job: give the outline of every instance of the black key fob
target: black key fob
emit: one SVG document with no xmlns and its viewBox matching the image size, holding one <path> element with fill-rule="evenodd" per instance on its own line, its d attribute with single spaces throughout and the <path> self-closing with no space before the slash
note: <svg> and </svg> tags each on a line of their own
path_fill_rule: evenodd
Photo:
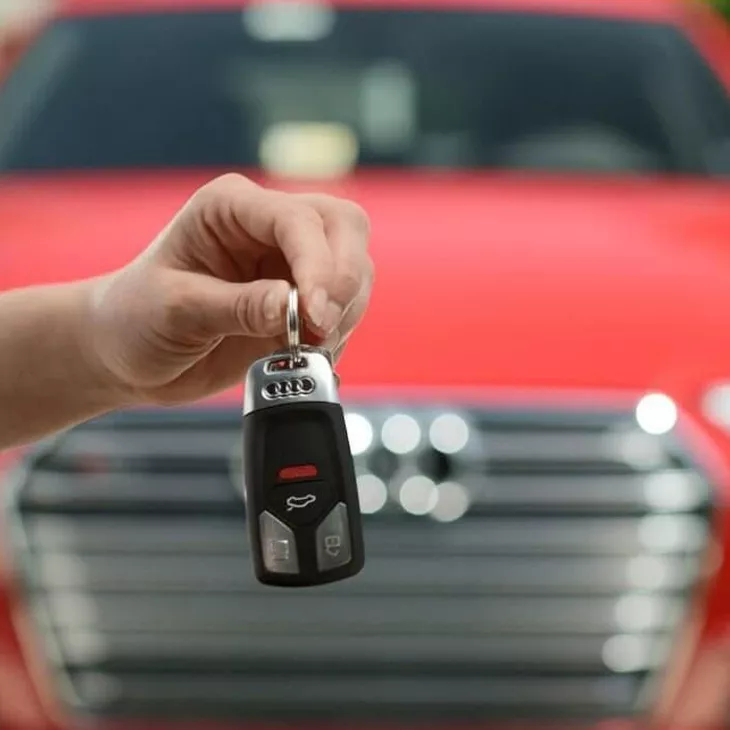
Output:
<svg viewBox="0 0 730 730">
<path fill-rule="evenodd" d="M 290 587 L 319 585 L 345 579 L 360 573 L 364 564 L 364 550 L 360 510 L 354 466 L 338 391 L 338 383 L 329 352 L 323 349 L 299 345 L 297 336 L 291 350 L 275 353 L 254 363 L 246 376 L 243 427 L 244 491 L 249 533 L 256 577 L 264 584 Z"/>
</svg>

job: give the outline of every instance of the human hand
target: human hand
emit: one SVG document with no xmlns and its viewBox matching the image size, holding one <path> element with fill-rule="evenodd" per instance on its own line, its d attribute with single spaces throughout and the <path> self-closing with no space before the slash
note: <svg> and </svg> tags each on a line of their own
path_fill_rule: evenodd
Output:
<svg viewBox="0 0 730 730">
<path fill-rule="evenodd" d="M 305 328 L 303 341 L 328 347 L 337 360 L 347 340 L 365 313 L 373 281 L 373 265 L 367 251 L 370 222 L 357 204 L 323 195 L 284 193 L 265 189 L 241 176 L 232 174 L 217 179 L 198 190 L 160 235 L 139 257 L 123 268 L 93 283 L 89 314 L 88 340 L 103 376 L 132 403 L 180 404 L 208 396 L 240 382 L 252 361 L 286 345 L 285 309 L 291 281 L 298 285 Z"/>
</svg>

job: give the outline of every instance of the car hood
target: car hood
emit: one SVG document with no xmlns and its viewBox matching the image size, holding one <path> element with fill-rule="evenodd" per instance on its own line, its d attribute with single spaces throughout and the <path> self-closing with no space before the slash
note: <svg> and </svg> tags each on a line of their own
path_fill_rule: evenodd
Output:
<svg viewBox="0 0 730 730">
<path fill-rule="evenodd" d="M 349 346 L 340 371 L 349 386 L 386 386 L 614 388 L 687 388 L 707 379 L 730 376 L 730 184 L 681 181 L 592 179 L 437 173 L 414 175 L 369 173 L 335 184 L 285 185 L 275 181 L 262 181 L 291 189 L 316 189 L 358 200 L 369 212 L 373 225 L 372 254 L 376 263 L 376 282 L 369 314 Z M 194 189 L 212 176 L 210 172 L 6 178 L 0 182 L 0 288 L 93 275 L 122 265 L 149 242 Z"/>
</svg>

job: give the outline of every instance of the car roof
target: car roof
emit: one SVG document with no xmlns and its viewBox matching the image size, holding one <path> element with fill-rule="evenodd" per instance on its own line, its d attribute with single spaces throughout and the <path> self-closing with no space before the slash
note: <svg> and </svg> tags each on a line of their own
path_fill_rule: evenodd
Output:
<svg viewBox="0 0 730 730">
<path fill-rule="evenodd" d="M 560 13 L 661 21 L 676 19 L 678 8 L 690 0 L 330 0 L 330 4 L 341 7 L 384 8 L 424 8 L 450 10 L 482 8 L 493 10 L 547 13 Z M 147 13 L 162 10 L 170 11 L 228 9 L 241 8 L 250 3 L 246 0 L 57 0 L 56 6 L 61 14 L 95 14 L 132 12 Z"/>
</svg>

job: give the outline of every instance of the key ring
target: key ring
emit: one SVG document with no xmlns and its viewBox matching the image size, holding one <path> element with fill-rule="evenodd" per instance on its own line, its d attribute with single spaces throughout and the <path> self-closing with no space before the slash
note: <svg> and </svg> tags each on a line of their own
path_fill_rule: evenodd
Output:
<svg viewBox="0 0 730 730">
<path fill-rule="evenodd" d="M 294 366 L 300 357 L 300 327 L 298 290 L 294 285 L 289 290 L 287 312 L 287 331 L 288 345 L 292 355 L 292 363 Z"/>
</svg>

